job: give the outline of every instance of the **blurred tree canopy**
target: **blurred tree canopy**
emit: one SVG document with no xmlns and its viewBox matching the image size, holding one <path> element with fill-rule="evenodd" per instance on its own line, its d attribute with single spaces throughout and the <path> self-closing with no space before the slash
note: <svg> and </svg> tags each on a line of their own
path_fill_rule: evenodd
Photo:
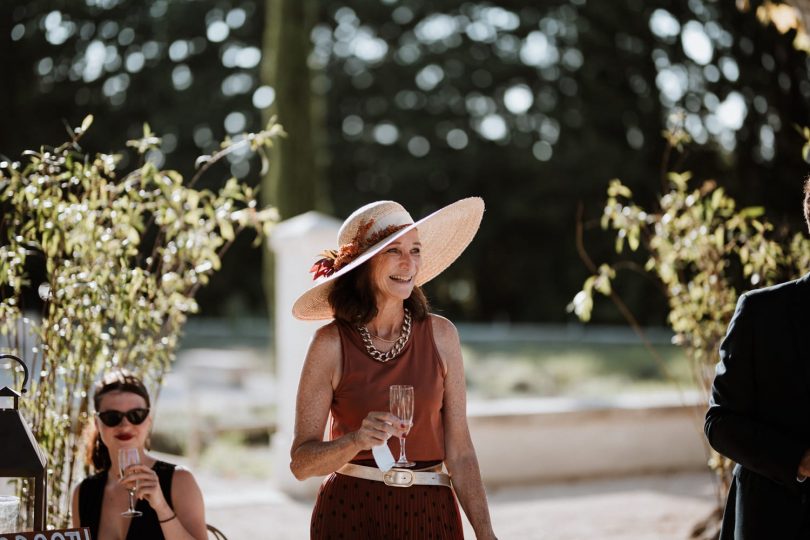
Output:
<svg viewBox="0 0 810 540">
<path fill-rule="evenodd" d="M 260 112 L 274 103 L 275 89 L 259 84 L 259 65 L 262 57 L 261 38 L 264 23 L 262 2 L 168 0 L 13 0 L 3 4 L 2 40 L 5 71 L 0 89 L 3 122 L 0 131 L 0 154 L 15 158 L 23 149 L 65 140 L 64 125 L 77 125 L 87 113 L 95 116 L 94 128 L 81 143 L 86 152 L 124 152 L 121 169 L 130 169 L 137 155 L 125 151 L 125 141 L 139 137 L 146 121 L 162 139 L 162 145 L 147 156 L 160 168 L 173 168 L 190 179 L 196 156 L 216 152 L 220 140 L 247 131 L 258 131 L 264 124 Z M 204 314 L 240 314 L 246 311 L 262 312 L 264 304 L 261 281 L 261 250 L 249 248 L 254 238 L 247 234 L 240 237 L 223 263 L 222 274 L 197 296 Z M 256 181 L 262 165 L 246 151 L 232 154 L 205 177 L 198 187 L 221 188 L 229 176 Z M 254 271 L 252 279 L 242 279 L 246 268 Z"/>
<path fill-rule="evenodd" d="M 318 188 L 339 218 L 372 199 L 390 198 L 402 202 L 416 218 L 460 197 L 481 194 L 488 205 L 483 227 L 469 251 L 427 289 L 435 304 L 453 316 L 477 320 L 564 321 L 566 304 L 588 273 L 577 257 L 574 234 L 577 205 L 583 203 L 587 223 L 596 225 L 607 180 L 619 176 L 643 205 L 661 192 L 661 168 L 666 147 L 661 135 L 670 114 L 680 110 L 692 142 L 682 165 L 702 178 L 714 178 L 743 205 L 762 205 L 776 226 L 801 230 L 800 187 L 808 169 L 800 154 L 803 140 L 795 126 L 810 125 L 810 62 L 806 53 L 793 46 L 796 30 L 780 31 L 757 18 L 758 1 L 742 12 L 731 2 L 700 0 L 549 1 L 534 5 L 519 0 L 475 1 L 380 0 L 361 2 L 319 1 L 308 53 L 313 98 L 324 103 L 326 142 L 313 150 L 313 160 L 324 164 L 325 185 Z M 222 135 L 260 128 L 262 112 L 273 106 L 277 90 L 260 80 L 266 5 L 260 0 L 145 0 L 13 1 L 0 25 L 5 71 L 0 89 L 0 152 L 11 157 L 27 146 L 61 140 L 62 118 L 73 123 L 88 113 L 96 115 L 95 140 L 85 141 L 90 150 L 117 150 L 148 121 L 165 141 L 151 157 L 169 168 L 192 162 L 189 156 L 210 151 Z M 199 301 L 205 314 L 263 310 L 259 254 L 237 247 Z M 643 322 L 663 325 L 667 307 L 644 279 L 615 284 Z M 220 175 L 244 177 L 259 164 L 236 155 Z M 613 243 L 594 229 L 588 250 L 599 260 L 608 255 Z"/>
</svg>

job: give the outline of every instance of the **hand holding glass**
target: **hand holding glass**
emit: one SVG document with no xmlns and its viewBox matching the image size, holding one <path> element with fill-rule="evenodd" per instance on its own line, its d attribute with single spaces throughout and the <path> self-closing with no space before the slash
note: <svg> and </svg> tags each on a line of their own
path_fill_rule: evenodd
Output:
<svg viewBox="0 0 810 540">
<path fill-rule="evenodd" d="M 404 429 L 398 437 L 400 444 L 400 456 L 394 466 L 399 467 L 410 467 L 416 464 L 408 460 L 405 453 L 405 440 L 409 431 L 413 424 L 414 400 L 414 390 L 413 386 L 407 385 L 392 385 L 389 390 L 390 406 L 390 412 L 399 418 L 402 424 L 404 424 Z"/>
<path fill-rule="evenodd" d="M 121 478 L 124 478 L 127 469 L 132 466 L 140 464 L 140 455 L 137 448 L 120 448 L 118 454 L 118 460 L 119 470 Z M 142 512 L 135 509 L 134 495 L 137 488 L 137 484 L 128 490 L 129 494 L 129 506 L 128 510 L 120 514 L 125 517 L 137 517 L 142 515 Z"/>
</svg>

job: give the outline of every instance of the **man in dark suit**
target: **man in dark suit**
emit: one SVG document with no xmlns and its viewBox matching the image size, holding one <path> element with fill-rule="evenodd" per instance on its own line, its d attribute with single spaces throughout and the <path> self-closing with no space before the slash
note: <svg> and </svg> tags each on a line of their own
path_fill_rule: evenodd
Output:
<svg viewBox="0 0 810 540">
<path fill-rule="evenodd" d="M 742 294 L 721 346 L 709 409 L 706 415 L 705 432 L 711 447 L 736 462 L 722 524 L 721 540 L 769 540 L 810 539 L 810 481 L 804 482 L 810 474 L 810 273 L 797 280 Z M 805 218 L 810 228 L 810 177 L 805 183 Z"/>
</svg>

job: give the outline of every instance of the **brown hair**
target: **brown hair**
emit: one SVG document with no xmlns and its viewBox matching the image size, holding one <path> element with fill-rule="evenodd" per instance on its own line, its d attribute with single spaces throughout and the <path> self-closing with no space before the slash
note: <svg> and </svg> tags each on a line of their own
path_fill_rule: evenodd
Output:
<svg viewBox="0 0 810 540">
<path fill-rule="evenodd" d="M 805 221 L 809 231 L 810 231 L 810 175 L 805 179 L 804 186 L 804 204 L 803 206 Z"/>
<path fill-rule="evenodd" d="M 150 409 L 150 399 L 146 387 L 140 379 L 126 370 L 120 369 L 106 374 L 95 386 L 93 398 L 94 410 L 98 413 L 102 397 L 108 393 L 115 391 L 134 393 L 142 397 L 146 403 L 146 407 Z M 84 433 L 86 445 L 85 461 L 93 466 L 97 472 L 109 469 L 111 465 L 111 460 L 108 449 L 101 439 L 95 423 L 91 421 L 87 425 Z"/>
<path fill-rule="evenodd" d="M 336 279 L 328 297 L 328 301 L 336 319 L 355 325 L 365 325 L 377 315 L 376 300 L 371 280 L 371 266 L 368 261 Z M 415 286 L 409 298 L 404 301 L 404 307 L 410 310 L 414 320 L 422 320 L 426 318 L 429 312 L 429 304 L 420 286 Z"/>
</svg>

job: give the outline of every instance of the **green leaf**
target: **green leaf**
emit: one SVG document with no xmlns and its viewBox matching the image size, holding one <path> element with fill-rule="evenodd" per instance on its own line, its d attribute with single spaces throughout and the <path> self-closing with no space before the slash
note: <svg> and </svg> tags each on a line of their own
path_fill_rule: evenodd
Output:
<svg viewBox="0 0 810 540">
<path fill-rule="evenodd" d="M 620 234 L 618 234 L 615 241 L 614 248 L 617 253 L 622 253 L 624 245 L 625 237 L 624 235 Z"/>
<path fill-rule="evenodd" d="M 586 322 L 590 320 L 593 306 L 593 300 L 591 288 L 587 286 L 593 277 L 586 280 L 585 287 L 578 293 L 575 296 L 566 308 L 568 312 L 573 312 L 581 321 Z"/>
<path fill-rule="evenodd" d="M 617 197 L 621 196 L 628 199 L 632 198 L 632 192 L 627 186 L 623 185 L 619 179 L 612 179 L 609 184 L 608 190 L 607 192 L 610 197 Z"/>
<path fill-rule="evenodd" d="M 140 290 L 144 280 L 143 274 L 139 272 L 135 274 L 133 279 L 130 285 L 129 299 L 134 302 L 135 299 Z"/>
<path fill-rule="evenodd" d="M 611 281 L 602 275 L 599 280 L 595 284 L 594 289 L 606 296 L 610 295 L 612 291 Z"/>
<path fill-rule="evenodd" d="M 764 207 L 748 207 L 741 209 L 738 213 L 741 217 L 746 218 L 751 218 L 749 219 L 757 218 L 764 215 L 765 211 Z"/>
<path fill-rule="evenodd" d="M 190 209 L 196 209 L 199 203 L 200 197 L 198 192 L 191 189 L 186 191 L 186 202 Z"/>
<path fill-rule="evenodd" d="M 713 209 L 717 209 L 721 207 L 723 202 L 724 192 L 723 188 L 718 188 L 713 191 L 710 204 Z"/>
<path fill-rule="evenodd" d="M 640 232 L 637 226 L 630 229 L 628 236 L 628 245 L 632 251 L 636 251 L 639 246 Z"/>
<path fill-rule="evenodd" d="M 716 246 L 718 250 L 722 250 L 725 245 L 725 229 L 722 225 L 715 230 L 714 237 L 714 241 Z"/>
<path fill-rule="evenodd" d="M 219 225 L 220 231 L 222 238 L 228 241 L 232 241 L 235 237 L 234 230 L 232 224 L 227 219 L 219 220 Z"/>
<path fill-rule="evenodd" d="M 80 130 L 82 133 L 86 131 L 92 125 L 94 118 L 92 114 L 88 114 L 83 120 L 81 125 Z"/>
<path fill-rule="evenodd" d="M 672 172 L 668 173 L 668 178 L 670 182 L 674 186 L 680 191 L 684 191 L 687 189 L 688 183 L 692 176 L 691 172 L 688 171 L 683 173 Z"/>
<path fill-rule="evenodd" d="M 271 221 L 265 221 L 262 225 L 262 230 L 265 237 L 270 237 L 275 226 L 275 223 Z M 259 241 L 259 239 L 257 236 L 257 241 Z"/>
<path fill-rule="evenodd" d="M 132 245 L 137 246 L 140 242 L 140 236 L 138 233 L 137 229 L 132 227 L 128 227 L 126 232 L 126 236 L 129 241 Z"/>
<path fill-rule="evenodd" d="M 261 160 L 261 166 L 260 175 L 265 176 L 269 172 L 270 168 L 270 161 L 266 151 L 262 150 L 259 153 Z"/>
</svg>

